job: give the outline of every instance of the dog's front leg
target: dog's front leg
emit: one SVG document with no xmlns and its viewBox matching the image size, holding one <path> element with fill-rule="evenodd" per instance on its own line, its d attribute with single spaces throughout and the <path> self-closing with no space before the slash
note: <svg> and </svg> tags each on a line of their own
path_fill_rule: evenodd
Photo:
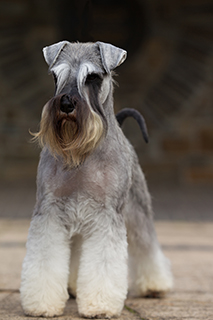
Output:
<svg viewBox="0 0 213 320">
<path fill-rule="evenodd" d="M 97 217 L 97 221 L 92 222 L 97 226 L 91 229 L 84 239 L 82 247 L 82 252 L 77 282 L 77 298 L 78 308 L 80 315 L 90 318 L 110 318 L 113 316 L 119 316 L 122 310 L 127 293 L 127 249 L 126 230 L 122 215 L 114 212 L 109 215 L 109 212 Z"/>
<path fill-rule="evenodd" d="M 50 317 L 62 314 L 66 302 L 68 298 L 67 288 L 69 269 L 69 262 L 70 254 L 68 232 L 58 217 L 56 208 L 52 207 L 47 214 L 39 214 L 35 215 L 31 222 L 27 244 L 27 253 L 23 263 L 21 289 L 20 287 L 22 304 L 25 314 L 33 316 L 43 316 Z"/>
</svg>

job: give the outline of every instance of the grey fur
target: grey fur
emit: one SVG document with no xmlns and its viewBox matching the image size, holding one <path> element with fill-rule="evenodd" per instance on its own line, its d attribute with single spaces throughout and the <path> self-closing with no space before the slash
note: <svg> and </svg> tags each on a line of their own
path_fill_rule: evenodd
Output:
<svg viewBox="0 0 213 320">
<path fill-rule="evenodd" d="M 67 255 L 57 259 L 57 252 L 67 252 L 70 239 L 72 239 L 71 269 L 70 273 L 69 290 L 77 296 L 77 301 L 80 314 L 87 317 L 94 317 L 102 315 L 108 318 L 119 315 L 122 309 L 127 292 L 127 253 L 126 232 L 129 245 L 130 291 L 136 295 L 145 295 L 151 292 L 164 292 L 171 288 L 172 278 L 168 261 L 163 255 L 157 240 L 153 224 L 153 214 L 150 195 L 134 149 L 124 135 L 115 117 L 113 107 L 113 84 L 110 71 L 123 62 L 126 56 L 126 52 L 109 44 L 97 43 L 74 43 L 62 42 L 44 49 L 44 55 L 51 72 L 58 72 L 57 95 L 63 93 L 70 94 L 75 88 L 83 99 L 89 98 L 86 82 L 89 74 L 97 73 L 102 79 L 102 86 L 99 92 L 99 107 L 107 123 L 107 128 L 104 136 L 101 141 L 80 166 L 71 169 L 64 166 L 64 159 L 60 156 L 54 157 L 50 151 L 47 144 L 42 150 L 38 169 L 37 182 L 37 198 L 29 236 L 27 253 L 23 267 L 21 292 L 23 308 L 27 314 L 52 316 L 60 314 L 67 299 L 66 292 L 67 280 L 56 280 L 60 277 L 57 270 L 64 268 L 67 273 Z M 41 278 L 45 274 L 45 283 L 51 283 L 52 275 L 45 273 L 48 261 L 53 261 L 58 267 L 55 272 L 53 288 L 51 292 L 32 275 L 31 269 L 33 264 L 38 265 Z M 43 302 L 37 302 L 33 290 L 43 292 Z M 64 289 L 61 298 L 53 296 L 57 287 Z M 54 237 L 58 238 L 56 248 L 52 247 L 51 232 L 55 232 Z M 39 221 L 48 222 L 45 232 L 39 226 Z M 57 248 L 58 244 L 63 246 L 64 250 Z M 92 98 L 90 102 L 92 106 L 94 102 Z"/>
</svg>

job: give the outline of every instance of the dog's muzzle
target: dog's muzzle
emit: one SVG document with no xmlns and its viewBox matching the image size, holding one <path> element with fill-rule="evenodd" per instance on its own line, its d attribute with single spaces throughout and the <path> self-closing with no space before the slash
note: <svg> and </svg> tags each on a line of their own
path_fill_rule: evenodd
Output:
<svg viewBox="0 0 213 320">
<path fill-rule="evenodd" d="M 60 110 L 65 113 L 70 114 L 68 113 L 72 113 L 76 106 L 76 100 L 69 95 L 64 95 L 61 99 L 60 106 Z"/>
</svg>

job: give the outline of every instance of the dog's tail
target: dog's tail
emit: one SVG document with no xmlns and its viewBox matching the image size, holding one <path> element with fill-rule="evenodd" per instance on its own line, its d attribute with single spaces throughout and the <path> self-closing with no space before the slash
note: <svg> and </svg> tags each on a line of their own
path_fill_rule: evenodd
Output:
<svg viewBox="0 0 213 320">
<path fill-rule="evenodd" d="M 140 113 L 140 112 L 132 108 L 126 108 L 124 109 L 123 109 L 119 112 L 116 114 L 116 118 L 120 126 L 122 126 L 124 120 L 128 117 L 133 117 L 138 123 L 143 135 L 143 137 L 146 143 L 148 143 L 148 134 L 147 127 L 145 121 L 145 120 L 141 114 Z"/>
</svg>

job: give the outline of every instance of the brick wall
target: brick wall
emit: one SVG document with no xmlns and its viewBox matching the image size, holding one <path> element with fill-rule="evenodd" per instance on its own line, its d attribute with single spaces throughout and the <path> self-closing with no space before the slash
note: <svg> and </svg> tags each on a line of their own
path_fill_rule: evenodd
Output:
<svg viewBox="0 0 213 320">
<path fill-rule="evenodd" d="M 128 119 L 124 126 L 125 133 L 136 148 L 142 165 L 149 180 L 157 181 L 161 180 L 187 184 L 213 183 L 213 132 L 212 128 L 213 110 L 212 76 L 213 66 L 213 8 L 211 0 L 183 1 L 150 0 L 144 1 L 128 1 L 114 1 L 111 10 L 105 11 L 104 19 L 100 19 L 102 10 L 99 2 L 94 0 L 90 9 L 93 13 L 93 27 L 91 31 L 94 40 L 100 40 L 113 43 L 128 49 L 128 59 L 117 71 L 120 77 L 116 78 L 120 85 L 115 91 L 115 111 L 125 107 L 133 107 L 141 111 L 146 119 L 150 136 L 150 143 L 146 145 L 139 130 L 132 119 Z M 0 117 L 0 178 L 4 180 L 23 179 L 35 179 L 39 150 L 35 145 L 29 143 L 30 137 L 29 130 L 37 131 L 42 106 L 53 94 L 53 81 L 47 74 L 47 67 L 43 59 L 41 51 L 42 47 L 62 39 L 64 33 L 59 15 L 63 5 L 71 6 L 73 2 L 44 0 L 40 1 L 12 0 L 0 2 L 0 94 L 1 98 Z M 116 33 L 111 36 L 110 32 L 106 32 L 105 26 L 114 26 L 116 22 Z M 134 18 L 129 20 L 129 15 Z"/>
</svg>

